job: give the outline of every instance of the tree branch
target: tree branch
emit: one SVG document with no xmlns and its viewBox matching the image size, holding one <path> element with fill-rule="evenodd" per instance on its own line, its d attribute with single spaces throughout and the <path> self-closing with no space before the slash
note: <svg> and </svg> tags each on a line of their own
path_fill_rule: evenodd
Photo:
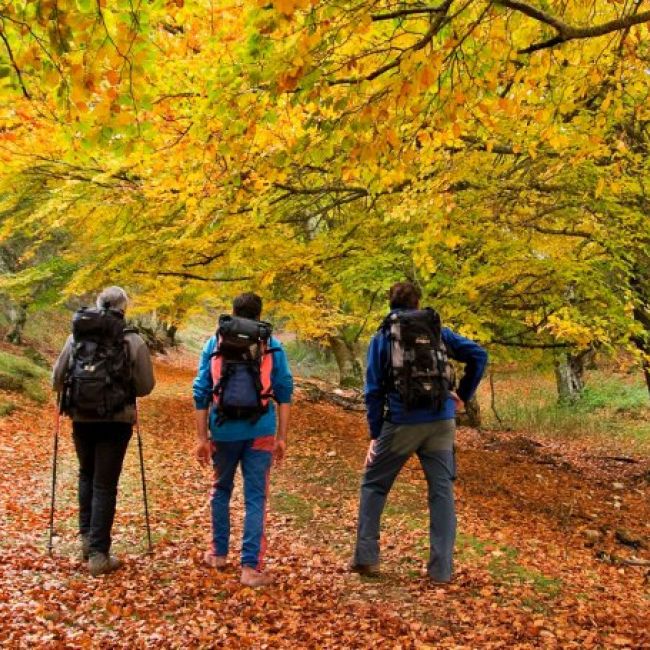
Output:
<svg viewBox="0 0 650 650">
<path fill-rule="evenodd" d="M 0 37 L 4 43 L 11 63 L 15 71 L 24 96 L 26 99 L 31 100 L 31 96 L 26 87 L 23 79 L 21 71 L 17 64 L 12 50 L 7 37 L 3 29 L 0 33 Z"/>
<path fill-rule="evenodd" d="M 561 349 L 570 347 L 569 343 L 531 343 L 520 341 L 497 339 L 492 339 L 491 343 L 508 347 L 513 347 L 527 349 Z"/>
<path fill-rule="evenodd" d="M 372 14 L 371 17 L 372 21 L 381 21 L 388 20 L 416 15 L 438 13 L 445 11 L 444 6 L 439 6 L 436 7 L 407 8 L 386 13 L 378 14 Z"/>
<path fill-rule="evenodd" d="M 452 0 L 446 0 L 437 10 L 438 15 L 422 38 L 413 45 L 402 52 L 396 58 L 366 75 L 359 77 L 336 79 L 329 80 L 329 85 L 341 85 L 346 84 L 351 85 L 373 80 L 385 73 L 395 68 L 399 67 L 403 57 L 407 52 L 415 52 L 420 50 L 427 46 L 446 22 L 447 18 L 446 14 L 452 4 Z"/>
<path fill-rule="evenodd" d="M 592 38 L 604 35 L 617 31 L 626 30 L 635 25 L 650 22 L 650 11 L 639 13 L 635 12 L 619 18 L 611 20 L 601 24 L 583 27 L 576 27 L 565 22 L 559 18 L 520 0 L 494 0 L 495 3 L 521 13 L 556 30 L 556 36 L 541 42 L 533 44 L 519 51 L 520 54 L 527 54 L 572 40 Z"/>
<path fill-rule="evenodd" d="M 367 190 L 364 188 L 356 186 L 347 187 L 343 186 L 322 186 L 315 188 L 304 188 L 292 186 L 282 183 L 277 182 L 272 184 L 275 188 L 280 189 L 292 194 L 305 194 L 310 195 L 314 194 L 335 193 L 363 193 L 363 195 L 367 195 Z"/>
<path fill-rule="evenodd" d="M 524 14 L 538 21 L 551 26 L 559 32 L 564 33 L 572 28 L 568 25 L 561 20 L 542 10 L 529 5 L 521 0 L 495 0 L 495 4 L 501 5 Z"/>
<path fill-rule="evenodd" d="M 156 271 L 134 270 L 133 273 L 138 275 L 161 276 L 177 277 L 185 279 L 209 282 L 222 282 L 226 283 L 243 281 L 247 281 L 253 279 L 253 276 L 244 276 L 227 278 L 219 277 L 209 277 L 201 276 L 186 272 L 164 271 Z"/>
<path fill-rule="evenodd" d="M 202 260 L 184 263 L 182 266 L 185 268 L 190 268 L 200 266 L 206 266 L 215 260 L 224 256 L 225 252 L 221 251 L 210 255 L 206 255 L 202 253 L 198 253 L 204 258 Z"/>
<path fill-rule="evenodd" d="M 380 291 L 380 288 L 377 288 L 373 293 L 371 297 L 366 315 L 363 322 L 360 326 L 359 329 L 353 339 L 354 343 L 358 342 L 367 324 L 373 308 L 377 297 Z"/>
<path fill-rule="evenodd" d="M 542 226 L 536 224 L 532 224 L 527 227 L 529 227 L 542 234 L 543 234 L 574 237 L 588 239 L 592 239 L 593 235 L 587 231 L 575 230 L 571 230 L 568 228 L 560 229 Z"/>
</svg>

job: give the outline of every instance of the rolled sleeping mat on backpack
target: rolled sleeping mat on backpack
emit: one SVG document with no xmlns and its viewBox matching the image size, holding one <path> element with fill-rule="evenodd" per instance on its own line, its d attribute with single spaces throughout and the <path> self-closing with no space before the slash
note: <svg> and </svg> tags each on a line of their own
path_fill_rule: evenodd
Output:
<svg viewBox="0 0 650 650">
<path fill-rule="evenodd" d="M 227 314 L 223 314 L 219 318 L 218 334 L 224 336 L 235 337 L 252 341 L 265 340 L 269 339 L 274 329 L 270 323 L 263 321 L 258 321 Z"/>
</svg>

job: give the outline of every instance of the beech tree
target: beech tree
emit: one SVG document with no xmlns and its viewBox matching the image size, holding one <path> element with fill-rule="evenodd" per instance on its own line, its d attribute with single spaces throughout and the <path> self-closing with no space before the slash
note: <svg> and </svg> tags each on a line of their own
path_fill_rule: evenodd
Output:
<svg viewBox="0 0 650 650">
<path fill-rule="evenodd" d="M 648 298 L 648 72 L 650 3 L 646 1 L 595 1 L 443 0 L 437 3 L 372 1 L 331 3 L 306 0 L 251 3 L 185 2 L 134 4 L 127 1 L 19 0 L 0 7 L 0 183 L 3 208 L 15 201 L 15 179 L 34 173 L 44 181 L 31 211 L 4 218 L 3 239 L 28 224 L 34 243 L 61 231 L 70 236 L 59 256 L 72 271 L 65 285 L 69 294 L 119 280 L 136 292 L 142 310 L 176 309 L 180 319 L 190 312 L 175 305 L 225 299 L 244 286 L 256 286 L 305 338 L 353 342 L 359 327 L 379 317 L 384 300 L 375 300 L 395 278 L 413 277 L 454 326 L 499 350 L 540 349 L 577 358 L 589 348 L 635 350 L 648 375 L 650 336 Z M 10 273 L 12 284 L 30 276 L 23 266 Z"/>
</svg>

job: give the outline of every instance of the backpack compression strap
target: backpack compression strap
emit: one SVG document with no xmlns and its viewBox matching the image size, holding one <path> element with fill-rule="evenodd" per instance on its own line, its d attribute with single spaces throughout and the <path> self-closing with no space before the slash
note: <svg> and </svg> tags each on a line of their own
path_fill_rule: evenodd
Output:
<svg viewBox="0 0 650 650">
<path fill-rule="evenodd" d="M 259 382 L 258 389 L 261 409 L 267 409 L 270 399 L 274 398 L 271 378 L 273 367 L 273 357 L 274 353 L 279 352 L 281 348 L 267 348 L 263 341 L 261 345 L 262 348 L 259 377 L 255 377 L 256 383 Z M 223 359 L 221 354 L 218 349 L 220 339 L 218 338 L 216 343 L 215 350 L 211 355 L 211 374 L 213 381 L 213 403 L 218 407 L 220 401 L 221 393 Z"/>
</svg>

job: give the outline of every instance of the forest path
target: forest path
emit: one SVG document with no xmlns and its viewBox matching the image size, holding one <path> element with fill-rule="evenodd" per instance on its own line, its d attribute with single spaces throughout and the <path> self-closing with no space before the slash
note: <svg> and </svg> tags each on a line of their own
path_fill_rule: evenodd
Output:
<svg viewBox="0 0 650 650">
<path fill-rule="evenodd" d="M 457 497 L 459 527 L 455 582 L 445 588 L 431 585 L 423 575 L 428 549 L 426 485 L 416 460 L 409 462 L 391 493 L 383 522 L 381 579 L 362 579 L 346 571 L 354 536 L 359 479 L 367 442 L 364 416 L 299 396 L 293 412 L 288 458 L 272 473 L 268 563 L 278 580 L 272 587 L 257 591 L 240 586 L 237 562 L 242 516 L 241 485 L 236 490 L 232 511 L 233 556 L 231 566 L 224 572 L 209 571 L 200 561 L 209 539 L 208 492 L 212 476 L 194 461 L 193 411 L 189 395 L 192 373 L 190 366 L 157 362 L 158 386 L 153 396 L 142 401 L 142 422 L 155 548 L 154 558 L 146 557 L 137 447 L 134 437 L 125 461 L 114 531 L 114 549 L 127 563 L 116 575 L 90 579 L 77 557 L 74 453 L 67 423 L 62 428 L 54 557 L 45 554 L 53 415 L 28 403 L 2 421 L 0 447 L 0 643 L 3 647 L 250 648 L 516 648 L 549 647 L 575 648 L 650 647 L 648 566 L 632 566 L 623 562 L 648 559 L 650 510 L 648 461 L 590 457 L 589 451 L 558 443 L 541 445 L 521 435 L 495 435 L 459 430 Z M 622 535 L 641 542 L 636 551 L 615 540 Z"/>
</svg>

